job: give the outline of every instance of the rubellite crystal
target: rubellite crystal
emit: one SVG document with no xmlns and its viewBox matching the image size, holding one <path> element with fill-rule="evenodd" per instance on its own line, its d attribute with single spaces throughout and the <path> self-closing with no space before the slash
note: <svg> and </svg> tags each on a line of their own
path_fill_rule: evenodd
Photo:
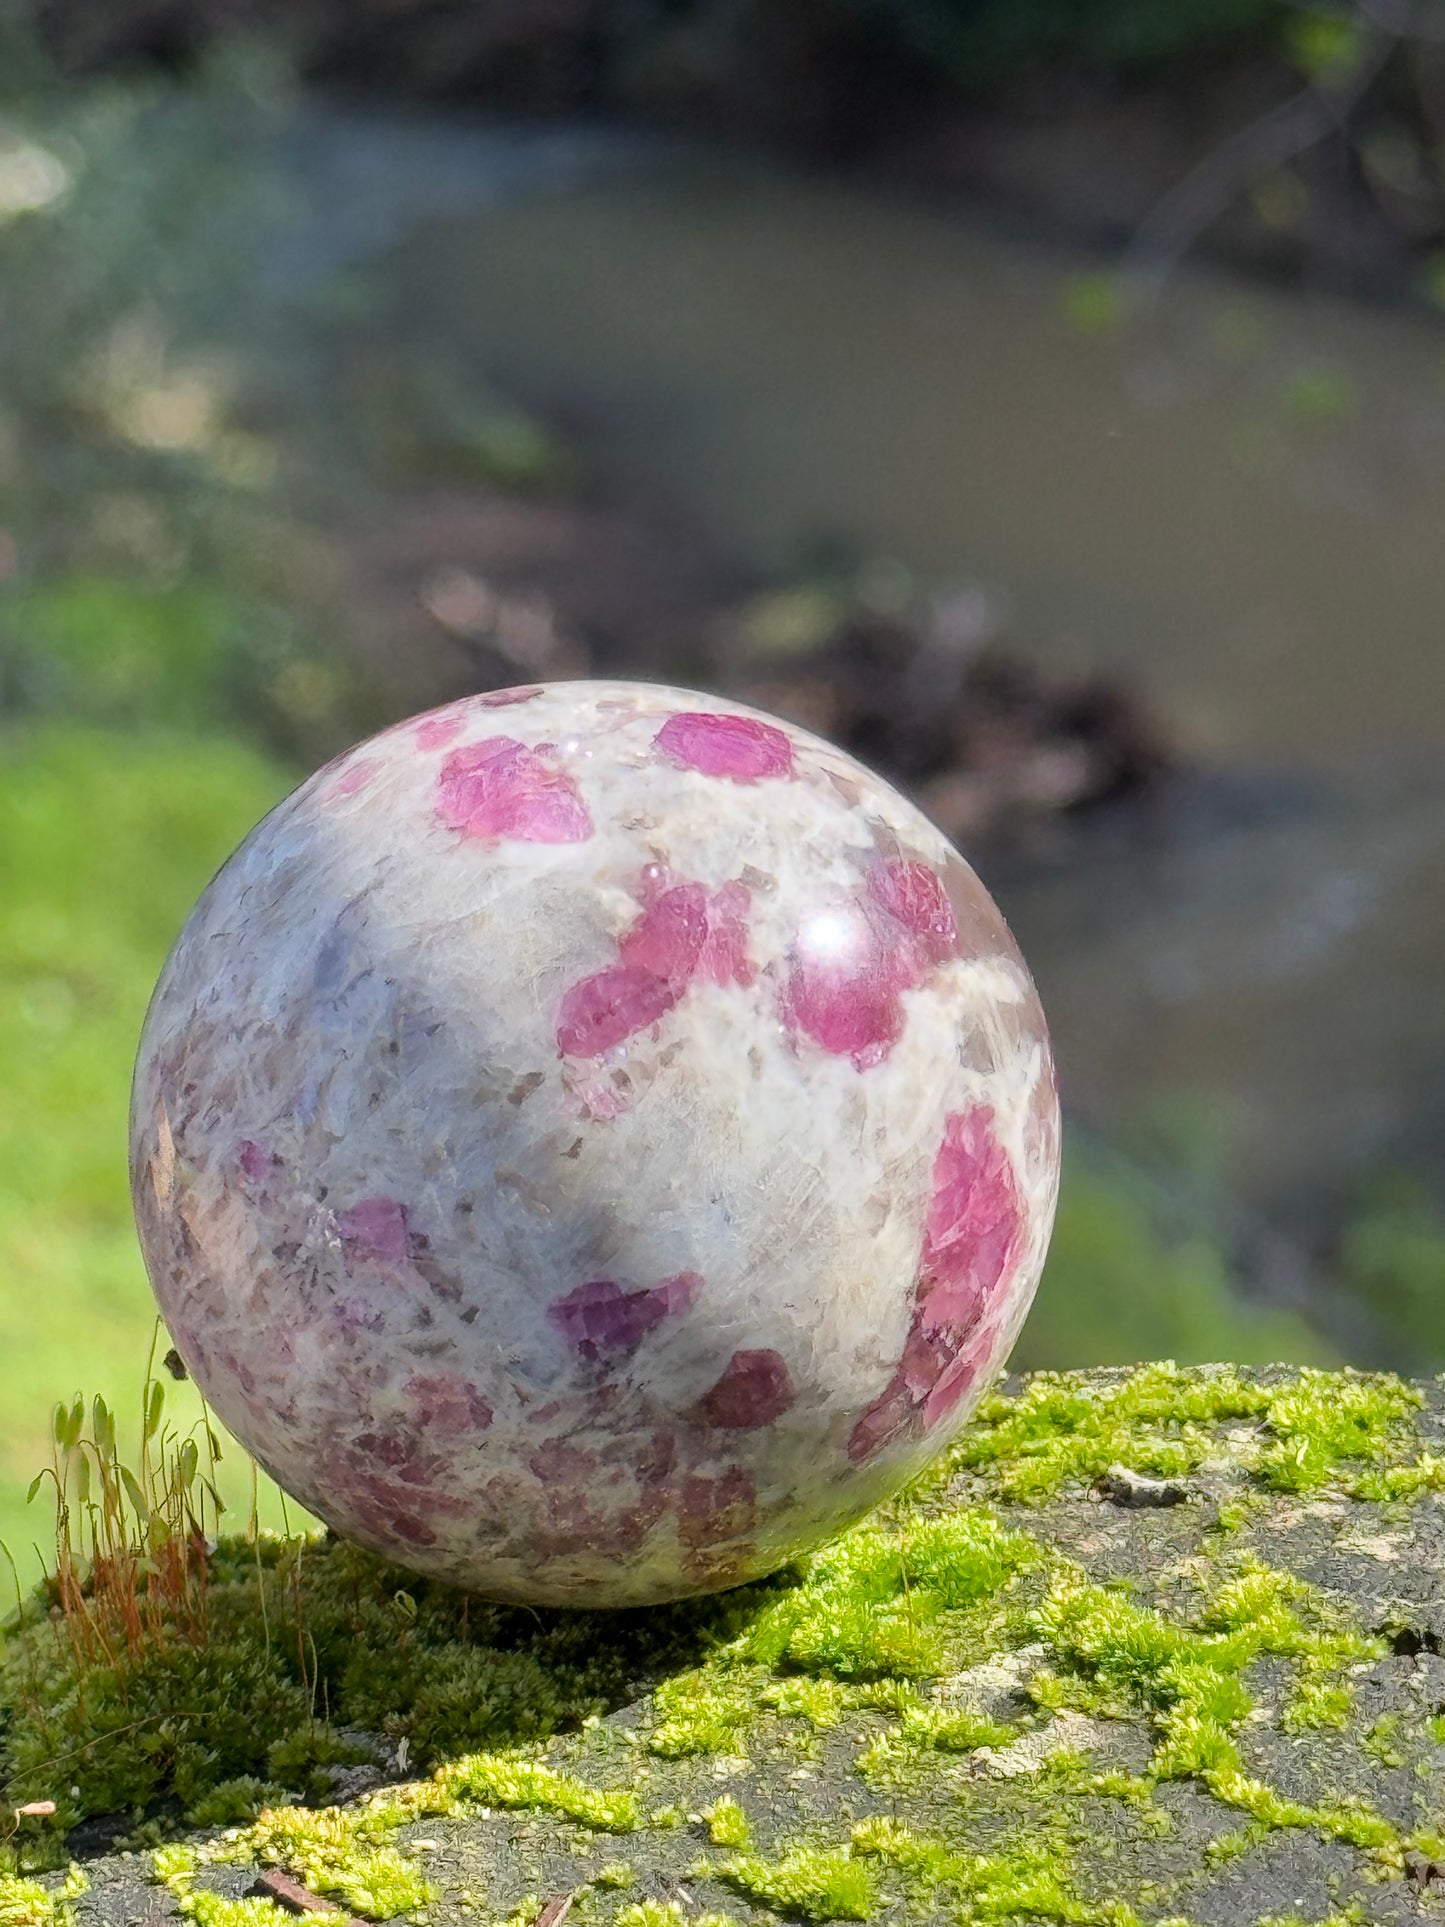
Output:
<svg viewBox="0 0 1445 1927">
<path fill-rule="evenodd" d="M 1059 1172 L 1057 1094 L 1043 1016 L 1018 950 L 978 878 L 916 809 L 847 755 L 803 732 L 716 698 L 627 683 L 576 683 L 479 695 L 392 728 L 314 775 L 252 833 L 200 900 L 166 965 L 145 1026 L 134 1089 L 131 1177 L 146 1264 L 178 1349 L 219 1415 L 284 1487 L 340 1532 L 417 1569 L 513 1602 L 621 1606 L 718 1589 L 764 1573 L 854 1519 L 922 1467 L 956 1432 L 1010 1348 L 1039 1279 Z"/>
</svg>

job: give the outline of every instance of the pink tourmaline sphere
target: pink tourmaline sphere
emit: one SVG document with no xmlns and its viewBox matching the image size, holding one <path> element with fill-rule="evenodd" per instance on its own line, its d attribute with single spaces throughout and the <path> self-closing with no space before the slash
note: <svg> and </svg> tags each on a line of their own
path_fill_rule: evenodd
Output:
<svg viewBox="0 0 1445 1927">
<path fill-rule="evenodd" d="M 1055 1207 L 1059 1143 L 1056 1087 L 1044 1020 L 1026 968 L 995 906 L 969 867 L 919 811 L 849 756 L 804 732 L 716 698 L 646 685 L 594 682 L 514 689 L 465 700 L 390 729 L 311 777 L 246 839 L 193 911 L 160 978 L 139 1051 L 132 1117 L 132 1187 L 146 1264 L 176 1346 L 220 1417 L 286 1489 L 339 1532 L 418 1570 L 511 1602 L 621 1607 L 718 1589 L 761 1575 L 849 1523 L 919 1470 L 956 1432 L 1009 1351 L 1036 1288 Z"/>
</svg>

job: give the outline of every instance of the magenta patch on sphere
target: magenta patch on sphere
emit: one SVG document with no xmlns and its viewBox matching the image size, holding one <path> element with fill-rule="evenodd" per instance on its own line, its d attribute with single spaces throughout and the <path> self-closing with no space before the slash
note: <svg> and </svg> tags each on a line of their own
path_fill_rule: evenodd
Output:
<svg viewBox="0 0 1445 1927">
<path fill-rule="evenodd" d="M 708 1424 L 728 1430 L 749 1430 L 771 1424 L 793 1405 L 796 1394 L 786 1362 L 775 1349 L 734 1351 L 721 1377 L 699 1403 L 699 1411 Z"/>
<path fill-rule="evenodd" d="M 745 915 L 749 893 L 739 884 L 724 885 L 713 897 L 699 884 L 678 884 L 652 895 L 618 945 L 619 962 L 587 977 L 564 993 L 557 1024 L 557 1046 L 566 1055 L 594 1059 L 659 1020 L 680 1003 L 697 974 L 717 984 L 750 982 Z"/>
<path fill-rule="evenodd" d="M 708 900 L 706 890 L 699 884 L 684 884 L 665 890 L 643 909 L 636 921 L 618 943 L 619 958 L 623 967 L 662 979 L 675 986 L 680 996 L 695 972 L 708 934 Z"/>
<path fill-rule="evenodd" d="M 239 1141 L 237 1152 L 237 1163 L 244 1177 L 252 1183 L 259 1183 L 269 1174 L 272 1164 L 272 1157 L 267 1148 L 255 1140 L 246 1138 Z"/>
<path fill-rule="evenodd" d="M 402 1564 L 504 1601 L 574 1606 L 635 1606 L 746 1582 L 835 1533 L 912 1477 L 954 1435 L 1009 1350 L 1043 1264 L 1059 1163 L 1057 1102 L 1045 1025 L 1021 958 L 979 880 L 911 804 L 843 753 L 789 725 L 718 699 L 644 686 L 581 683 L 490 692 L 399 723 L 321 772 L 259 826 L 208 888 L 171 955 L 145 1022 L 132 1111 L 132 1191 L 149 1273 L 174 1340 L 216 1413 L 316 1517 Z"/>
<path fill-rule="evenodd" d="M 958 953 L 958 926 L 940 876 L 919 861 L 893 861 L 871 870 L 860 898 L 814 910 L 800 925 L 782 1001 L 783 1021 L 831 1054 L 849 1057 L 860 1072 L 884 1061 L 904 1026 L 903 995 L 925 982 L 933 970 Z"/>
<path fill-rule="evenodd" d="M 531 1454 L 528 1461 L 529 1467 L 537 1477 L 552 1486 L 576 1486 L 593 1478 L 597 1468 L 596 1455 L 558 1440 L 552 1440 Z"/>
<path fill-rule="evenodd" d="M 418 1426 L 454 1437 L 486 1430 L 492 1422 L 493 1409 L 474 1383 L 459 1373 L 417 1374 L 409 1379 L 404 1389 L 411 1403 L 413 1419 Z"/>
<path fill-rule="evenodd" d="M 886 917 L 904 933 L 912 975 L 941 963 L 956 953 L 958 946 L 957 922 L 940 876 L 926 864 L 915 860 L 896 860 L 879 865 L 869 874 L 868 885 L 871 897 Z"/>
<path fill-rule="evenodd" d="M 369 1464 L 384 1466 L 403 1486 L 429 1489 L 445 1468 L 446 1460 L 439 1452 L 427 1449 L 415 1430 L 396 1426 L 377 1433 L 360 1435 L 355 1442 L 356 1455 Z"/>
<path fill-rule="evenodd" d="M 704 774 L 746 783 L 770 777 L 791 777 L 794 773 L 793 746 L 784 731 L 752 717 L 701 712 L 672 715 L 657 733 L 655 743 L 669 761 Z"/>
<path fill-rule="evenodd" d="M 757 1517 L 756 1481 L 746 1467 L 732 1464 L 717 1476 L 691 1475 L 683 1479 L 680 1490 L 680 1536 L 685 1544 L 696 1549 L 712 1546 L 738 1533 L 750 1531 Z"/>
<path fill-rule="evenodd" d="M 557 765 L 547 745 L 534 749 L 508 737 L 494 737 L 455 750 L 444 763 L 438 786 L 436 812 L 443 825 L 468 837 L 557 844 L 583 842 L 593 834 L 592 818 L 572 778 Z"/>
<path fill-rule="evenodd" d="M 699 1274 L 684 1271 L 653 1286 L 627 1291 L 611 1280 L 589 1281 L 547 1307 L 548 1317 L 579 1355 L 594 1362 L 610 1355 L 634 1352 L 645 1336 L 666 1318 L 689 1308 L 703 1285 Z"/>
<path fill-rule="evenodd" d="M 638 968 L 619 965 L 598 972 L 572 988 L 564 997 L 557 1029 L 557 1045 L 562 1052 L 584 1058 L 599 1056 L 664 1016 L 680 1000 L 685 986 Z"/>
<path fill-rule="evenodd" d="M 931 1426 L 949 1413 L 972 1384 L 977 1364 L 969 1349 L 969 1340 L 980 1326 L 994 1292 L 1006 1285 L 1027 1227 L 1012 1164 L 992 1134 L 993 1114 L 986 1106 L 948 1116 L 943 1140 L 933 1165 L 933 1182 L 920 1262 L 915 1307 L 904 1351 L 891 1383 L 860 1418 L 850 1437 L 850 1457 L 861 1460 L 908 1429 Z"/>
<path fill-rule="evenodd" d="M 326 801 L 335 802 L 361 795 L 370 785 L 383 766 L 378 759 L 362 758 L 348 762 L 326 792 Z"/>
<path fill-rule="evenodd" d="M 447 747 L 456 740 L 463 726 L 463 718 L 455 707 L 449 707 L 422 717 L 415 726 L 415 741 L 418 748 L 424 751 L 435 751 Z"/>
<path fill-rule="evenodd" d="M 364 1200 L 337 1215 L 336 1227 L 343 1246 L 363 1257 L 389 1263 L 399 1262 L 413 1255 L 417 1245 L 425 1248 L 426 1240 L 411 1231 L 407 1207 L 392 1198 L 377 1197 Z"/>
<path fill-rule="evenodd" d="M 993 1134 L 993 1113 L 983 1106 L 947 1117 L 943 1141 L 934 1163 L 932 1196 L 926 1225 L 920 1280 L 921 1306 L 926 1321 L 942 1328 L 972 1325 L 984 1297 L 995 1289 L 1013 1259 L 1025 1224 L 1012 1164 Z"/>
<path fill-rule="evenodd" d="M 403 1483 L 378 1475 L 367 1475 L 341 1486 L 343 1501 L 357 1518 L 362 1533 L 376 1535 L 388 1541 L 401 1540 L 408 1551 L 436 1545 L 438 1536 L 437 1528 L 427 1516 L 417 1492 Z"/>
<path fill-rule="evenodd" d="M 733 881 L 722 885 L 709 901 L 707 934 L 698 959 L 697 974 L 706 981 L 722 986 L 732 983 L 746 988 L 752 984 L 756 974 L 748 956 L 748 916 L 751 895 L 744 883 Z"/>
<path fill-rule="evenodd" d="M 862 1071 L 883 1061 L 902 1030 L 900 995 L 903 983 L 896 954 L 879 944 L 876 926 L 855 903 L 817 911 L 801 924 L 781 1004 L 785 1023 L 831 1054 L 849 1058 Z"/>
</svg>

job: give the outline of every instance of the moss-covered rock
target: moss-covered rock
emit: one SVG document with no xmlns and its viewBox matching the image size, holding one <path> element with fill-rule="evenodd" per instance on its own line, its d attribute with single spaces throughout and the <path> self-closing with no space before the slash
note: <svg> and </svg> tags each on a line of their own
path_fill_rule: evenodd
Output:
<svg viewBox="0 0 1445 1927">
<path fill-rule="evenodd" d="M 1391 1921 L 1435 1917 L 1445 1870 L 1440 1804 L 1445 1792 L 1445 1534 L 1435 1496 L 1445 1483 L 1442 1389 L 1351 1373 L 1185 1371 L 1164 1368 L 1035 1377 L 991 1400 L 952 1457 L 922 1487 L 815 1558 L 807 1571 L 667 1615 L 500 1617 L 474 1603 L 468 1631 L 427 1594 L 400 1608 L 423 1648 L 370 1703 L 371 1723 L 417 1772 L 337 1807 L 269 1807 L 245 1824 L 94 1861 L 57 1904 L 106 1927 L 182 1913 L 214 1927 L 281 1921 L 274 1901 L 242 1899 L 264 1866 L 279 1866 L 356 1916 L 530 1922 L 558 1895 L 586 1927 L 670 1927 L 775 1918 L 1099 1922 Z M 450 1676 L 458 1701 L 497 1693 L 502 1662 L 515 1669 L 518 1720 L 497 1711 L 486 1750 L 461 1752 L 426 1712 Z M 346 1560 L 357 1653 L 380 1669 L 374 1622 L 395 1579 L 339 1547 L 314 1547 L 311 1568 Z M 0 1873 L 0 1921 L 44 1927 L 60 1874 L 28 1882 Z M 314 1578 L 321 1675 L 345 1620 Z M 536 1689 L 550 1654 L 561 1670 L 550 1700 Z"/>
</svg>

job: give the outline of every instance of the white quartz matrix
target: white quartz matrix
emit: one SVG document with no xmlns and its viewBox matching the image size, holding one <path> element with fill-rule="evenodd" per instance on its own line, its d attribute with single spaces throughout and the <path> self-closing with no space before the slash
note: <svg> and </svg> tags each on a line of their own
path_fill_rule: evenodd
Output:
<svg viewBox="0 0 1445 1927">
<path fill-rule="evenodd" d="M 132 1189 L 149 1274 L 179 1352 L 220 1417 L 285 1489 L 345 1537 L 501 1601 L 626 1606 L 724 1588 L 765 1573 L 856 1518 L 922 1468 L 957 1431 L 1009 1351 L 1038 1281 L 1055 1206 L 1059 1136 L 1056 1087 L 1043 1015 L 1018 949 L 976 875 L 918 810 L 846 754 L 799 730 L 717 698 L 642 684 L 579 682 L 482 694 L 393 727 L 312 776 L 247 838 L 194 909 L 165 967 L 146 1022 L 133 1091 Z"/>
</svg>

